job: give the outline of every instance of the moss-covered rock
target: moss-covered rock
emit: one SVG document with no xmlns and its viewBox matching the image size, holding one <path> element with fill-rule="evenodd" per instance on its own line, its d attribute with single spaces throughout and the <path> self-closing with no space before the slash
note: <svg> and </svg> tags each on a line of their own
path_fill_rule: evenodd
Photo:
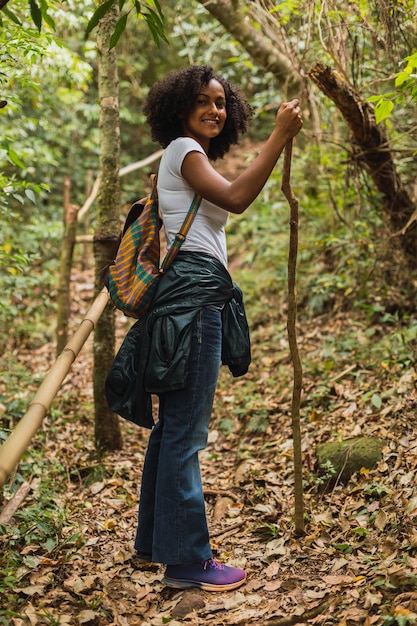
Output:
<svg viewBox="0 0 417 626">
<path fill-rule="evenodd" d="M 336 482 L 341 482 L 346 483 L 353 474 L 359 471 L 363 468 L 370 469 L 374 467 L 382 458 L 382 450 L 386 444 L 386 441 L 373 437 L 359 437 L 337 442 L 330 442 L 318 445 L 316 449 L 316 453 L 318 473 L 327 477 L 330 485 Z"/>
</svg>

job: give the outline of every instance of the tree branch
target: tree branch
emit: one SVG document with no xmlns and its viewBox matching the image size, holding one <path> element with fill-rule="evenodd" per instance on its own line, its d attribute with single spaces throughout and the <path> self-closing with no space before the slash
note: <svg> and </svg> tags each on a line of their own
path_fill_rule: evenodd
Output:
<svg viewBox="0 0 417 626">
<path fill-rule="evenodd" d="M 294 69 L 289 58 L 277 51 L 276 47 L 270 44 L 262 34 L 262 33 L 254 28 L 243 13 L 238 9 L 238 3 L 225 0 L 198 0 L 219 23 L 223 25 L 227 32 L 233 35 L 251 56 L 255 60 L 263 67 L 274 75 L 279 85 L 287 88 L 293 94 L 299 92 L 301 84 L 301 79 L 299 74 Z"/>
<path fill-rule="evenodd" d="M 377 190 L 382 194 L 382 203 L 391 223 L 394 233 L 401 233 L 401 246 L 410 268 L 417 268 L 416 242 L 417 234 L 417 224 L 411 219 L 415 210 L 415 206 L 411 198 L 403 186 L 395 165 L 384 125 L 376 125 L 372 106 L 365 102 L 361 98 L 347 82 L 343 76 L 330 67 L 318 64 L 310 70 L 308 75 L 316 84 L 323 93 L 333 101 L 345 120 L 351 133 L 352 157 L 364 166 L 373 180 Z"/>
<path fill-rule="evenodd" d="M 298 243 L 298 201 L 293 192 L 290 181 L 292 150 L 292 140 L 285 146 L 282 184 L 281 188 L 290 206 L 290 240 L 288 260 L 288 307 L 287 328 L 294 375 L 292 401 L 291 408 L 294 464 L 295 494 L 295 536 L 301 536 L 304 532 L 304 514 L 302 472 L 302 461 L 300 415 L 300 403 L 302 387 L 302 367 L 297 344 L 296 325 L 297 304 L 296 295 L 296 274 Z"/>
</svg>

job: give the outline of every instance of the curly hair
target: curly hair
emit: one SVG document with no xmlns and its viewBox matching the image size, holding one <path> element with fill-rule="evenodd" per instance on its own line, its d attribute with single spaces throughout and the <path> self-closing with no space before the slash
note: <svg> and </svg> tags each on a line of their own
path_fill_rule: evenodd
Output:
<svg viewBox="0 0 417 626">
<path fill-rule="evenodd" d="M 151 129 L 152 139 L 157 142 L 165 149 L 172 140 L 183 135 L 182 123 L 180 117 L 188 114 L 194 108 L 199 92 L 213 79 L 217 80 L 223 87 L 226 99 L 226 111 L 227 115 L 224 128 L 221 133 L 210 141 L 208 156 L 212 161 L 222 157 L 229 151 L 231 145 L 238 143 L 240 133 L 245 133 L 253 114 L 253 110 L 242 93 L 228 81 L 215 73 L 212 67 L 201 65 L 193 65 L 169 74 L 153 85 L 149 92 L 143 109 Z"/>
</svg>

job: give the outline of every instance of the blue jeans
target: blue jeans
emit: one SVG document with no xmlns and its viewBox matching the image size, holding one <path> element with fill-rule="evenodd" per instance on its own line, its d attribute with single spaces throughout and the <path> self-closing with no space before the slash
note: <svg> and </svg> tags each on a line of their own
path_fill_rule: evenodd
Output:
<svg viewBox="0 0 417 626">
<path fill-rule="evenodd" d="M 208 431 L 220 366 L 222 335 L 221 311 L 211 307 L 205 307 L 196 316 L 193 323 L 192 345 L 185 388 L 160 395 L 159 419 L 151 432 L 143 469 L 140 500 L 138 525 L 134 549 L 140 552 L 151 553 L 154 561 L 171 565 L 193 563 L 211 558 L 212 554 L 209 539 L 198 454 L 207 444 Z"/>
</svg>

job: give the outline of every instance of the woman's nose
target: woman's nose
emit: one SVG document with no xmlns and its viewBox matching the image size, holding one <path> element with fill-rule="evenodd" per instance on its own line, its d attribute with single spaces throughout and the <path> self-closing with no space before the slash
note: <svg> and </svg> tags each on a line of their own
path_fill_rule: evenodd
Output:
<svg viewBox="0 0 417 626">
<path fill-rule="evenodd" d="M 212 113 L 218 114 L 218 108 L 215 102 L 213 102 L 209 104 L 209 111 Z"/>
</svg>

